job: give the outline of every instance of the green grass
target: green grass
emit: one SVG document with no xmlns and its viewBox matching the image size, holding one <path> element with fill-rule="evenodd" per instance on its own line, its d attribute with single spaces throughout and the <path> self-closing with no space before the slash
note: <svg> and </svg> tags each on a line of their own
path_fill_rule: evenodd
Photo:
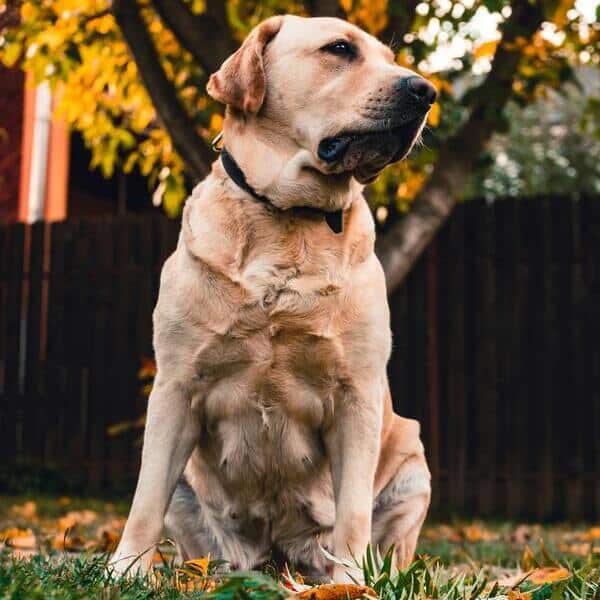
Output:
<svg viewBox="0 0 600 600">
<path fill-rule="evenodd" d="M 420 558 L 404 571 L 392 570 L 390 555 L 382 557 L 371 552 L 362 561 L 364 581 L 384 600 L 475 600 L 479 598 L 502 600 L 600 600 L 600 531 L 585 524 L 542 526 L 500 522 L 492 523 L 456 521 L 451 523 L 428 523 L 423 530 L 418 550 Z M 13 527 L 31 530 L 37 541 L 37 548 L 24 552 L 25 558 L 17 558 L 10 548 L 0 546 L 0 600 L 75 599 L 135 600 L 142 599 L 166 599 L 259 600 L 285 598 L 291 593 L 283 585 L 281 576 L 278 572 L 222 574 L 216 561 L 212 565 L 211 576 L 203 577 L 188 569 L 186 574 L 172 566 L 172 554 L 167 554 L 156 576 L 113 580 L 107 567 L 108 554 L 99 554 L 93 545 L 103 527 L 116 527 L 115 522 L 120 523 L 129 503 L 73 498 L 35 497 L 35 510 L 24 510 L 33 498 L 21 497 L 0 497 L 0 531 Z M 51 549 L 53 536 L 62 540 L 61 519 L 74 511 L 94 511 L 94 518 L 76 527 L 77 535 L 89 544 L 87 552 L 67 553 Z M 568 578 L 552 583 L 513 580 L 515 575 L 538 567 L 560 567 L 568 569 Z M 514 576 L 509 586 L 507 576 Z M 198 590 L 209 587 L 210 593 Z"/>
<path fill-rule="evenodd" d="M 166 569 L 158 579 L 140 578 L 112 580 L 106 569 L 106 557 L 82 556 L 68 558 L 35 556 L 29 560 L 14 559 L 5 552 L 0 555 L 0 598 L 19 600 L 53 599 L 60 600 L 99 598 L 110 600 L 181 599 L 210 598 L 216 600 L 252 599 L 257 600 L 285 598 L 289 593 L 277 580 L 263 573 L 237 573 L 223 579 L 221 584 L 210 593 L 195 591 L 178 591 L 173 570 Z M 453 600 L 474 600 L 478 598 L 506 598 L 509 590 L 491 582 L 486 568 L 458 573 L 432 559 L 419 559 L 405 571 L 392 571 L 388 556 L 378 560 L 371 555 L 364 563 L 365 581 L 384 600 L 436 599 Z M 523 591 L 530 591 L 532 600 L 597 600 L 600 596 L 600 566 L 590 563 L 574 570 L 569 579 L 553 584 L 530 584 L 526 581 L 518 587 Z"/>
</svg>

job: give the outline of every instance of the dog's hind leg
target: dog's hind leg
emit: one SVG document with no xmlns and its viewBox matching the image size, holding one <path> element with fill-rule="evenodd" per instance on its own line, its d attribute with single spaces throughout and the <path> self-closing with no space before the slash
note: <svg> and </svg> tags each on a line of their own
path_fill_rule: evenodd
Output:
<svg viewBox="0 0 600 600">
<path fill-rule="evenodd" d="M 377 499 L 375 503 L 373 515 L 372 545 L 384 553 L 393 545 L 396 563 L 398 567 L 402 568 L 408 565 L 413 559 L 419 534 L 429 506 L 430 496 L 428 490 L 412 491 L 405 487 L 406 482 L 400 472 L 397 481 L 392 481 Z"/>
<path fill-rule="evenodd" d="M 389 474 L 383 488 L 378 492 L 374 501 L 372 520 L 372 545 L 384 553 L 393 545 L 395 562 L 399 568 L 407 566 L 413 559 L 419 534 L 427 513 L 430 501 L 430 475 L 418 435 L 418 424 L 414 421 L 394 415 L 393 430 L 387 439 L 382 454 L 388 457 L 388 465 L 383 467 Z"/>
</svg>

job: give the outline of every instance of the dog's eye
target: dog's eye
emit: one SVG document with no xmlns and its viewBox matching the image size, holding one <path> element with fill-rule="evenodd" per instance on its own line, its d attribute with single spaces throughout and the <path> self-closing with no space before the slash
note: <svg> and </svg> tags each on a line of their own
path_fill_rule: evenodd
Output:
<svg viewBox="0 0 600 600">
<path fill-rule="evenodd" d="M 354 46 L 350 43 L 345 40 L 338 40 L 324 46 L 321 50 L 335 55 L 340 56 L 351 58 L 356 55 L 356 50 Z"/>
</svg>

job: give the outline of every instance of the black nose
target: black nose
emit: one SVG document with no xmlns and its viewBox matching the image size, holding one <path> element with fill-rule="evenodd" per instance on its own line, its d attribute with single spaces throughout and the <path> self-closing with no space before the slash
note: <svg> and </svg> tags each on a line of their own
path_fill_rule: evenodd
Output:
<svg viewBox="0 0 600 600">
<path fill-rule="evenodd" d="M 423 78 L 418 76 L 411 76 L 403 80 L 403 85 L 413 99 L 425 106 L 429 106 L 434 103 L 437 97 L 437 92 L 434 86 L 430 82 Z"/>
</svg>

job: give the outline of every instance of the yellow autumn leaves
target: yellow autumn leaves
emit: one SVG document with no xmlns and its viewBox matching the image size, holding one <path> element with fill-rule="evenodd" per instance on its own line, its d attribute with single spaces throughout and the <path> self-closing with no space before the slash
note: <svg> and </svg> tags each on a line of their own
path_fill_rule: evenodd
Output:
<svg viewBox="0 0 600 600">
<path fill-rule="evenodd" d="M 3 545 L 18 557 L 27 557 L 37 553 L 52 550 L 75 552 L 91 551 L 98 552 L 109 552 L 115 549 L 125 522 L 124 518 L 113 513 L 101 513 L 88 509 L 68 510 L 71 501 L 67 496 L 57 500 L 57 505 L 63 507 L 67 511 L 54 519 L 39 514 L 37 503 L 33 501 L 13 505 L 8 511 L 8 520 L 17 523 L 0 529 L 0 549 Z"/>
</svg>

